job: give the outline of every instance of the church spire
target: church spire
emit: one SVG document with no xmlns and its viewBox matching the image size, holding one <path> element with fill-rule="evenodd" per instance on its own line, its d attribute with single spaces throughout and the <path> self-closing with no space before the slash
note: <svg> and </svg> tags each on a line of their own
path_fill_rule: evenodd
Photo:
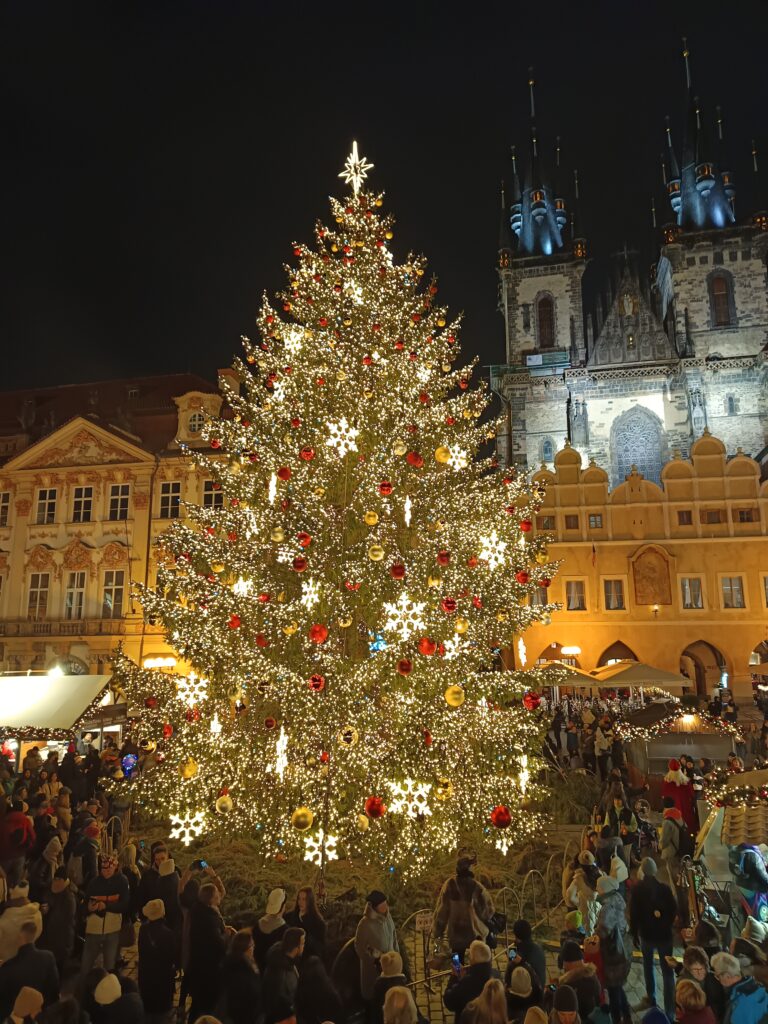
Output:
<svg viewBox="0 0 768 1024">
<path fill-rule="evenodd" d="M 513 250 L 513 243 L 507 211 L 504 181 L 502 181 L 500 193 L 501 199 L 501 209 L 499 239 L 499 266 L 504 267 L 508 266 Z"/>
</svg>

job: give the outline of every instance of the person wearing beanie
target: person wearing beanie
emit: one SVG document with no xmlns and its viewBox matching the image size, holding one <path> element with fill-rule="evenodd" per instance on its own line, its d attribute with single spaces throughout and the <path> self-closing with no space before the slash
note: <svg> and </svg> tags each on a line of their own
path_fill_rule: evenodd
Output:
<svg viewBox="0 0 768 1024">
<path fill-rule="evenodd" d="M 580 1024 L 581 1020 L 579 1013 L 577 994 L 569 984 L 560 984 L 555 991 L 552 1002 L 552 1008 L 549 1018 L 549 1024 Z"/>
<path fill-rule="evenodd" d="M 521 964 L 517 966 L 510 962 L 507 968 L 504 985 L 506 993 L 507 1017 L 510 1024 L 522 1024 L 528 1010 L 531 1006 L 540 1004 L 542 999 L 542 987 L 528 964 Z"/>
<path fill-rule="evenodd" d="M 517 955 L 511 962 L 513 966 L 522 965 L 530 967 L 535 980 L 542 990 L 546 982 L 545 954 L 543 948 L 533 940 L 531 925 L 527 920 L 520 919 L 515 921 L 512 928 Z"/>
<path fill-rule="evenodd" d="M 632 890 L 629 912 L 629 929 L 635 943 L 642 950 L 646 996 L 640 1008 L 644 1009 L 656 1005 L 656 979 L 654 967 L 654 954 L 658 952 L 663 984 L 664 1010 L 671 1021 L 675 1016 L 675 979 L 673 970 L 666 961 L 673 953 L 673 928 L 677 910 L 676 898 L 669 886 L 657 878 L 657 865 L 653 859 L 647 857 L 640 863 L 641 879 Z"/>
<path fill-rule="evenodd" d="M 42 994 L 44 1005 L 48 1006 L 57 1000 L 59 993 L 59 977 L 54 958 L 50 952 L 37 949 L 35 945 L 36 930 L 33 922 L 27 921 L 18 929 L 15 953 L 0 965 L 0 1019 L 4 1019 L 12 1010 L 15 1000 L 22 989 L 26 986 L 36 989 Z"/>
<path fill-rule="evenodd" d="M 40 949 L 49 950 L 54 956 L 60 976 L 63 975 L 74 948 L 77 902 L 73 889 L 64 868 L 60 867 L 55 872 L 47 899 L 48 908 L 43 920 L 43 930 L 38 944 Z"/>
<path fill-rule="evenodd" d="M 254 945 L 254 958 L 262 974 L 266 966 L 266 961 L 269 950 L 273 945 L 281 940 L 287 928 L 287 923 L 284 918 L 284 909 L 286 901 L 286 891 L 281 888 L 272 889 L 268 896 L 265 909 L 265 914 L 260 917 L 253 929 Z"/>
<path fill-rule="evenodd" d="M 672 796 L 663 797 L 663 821 L 660 842 L 660 849 L 661 859 L 666 876 L 666 880 L 674 890 L 676 879 L 679 873 L 683 847 L 689 834 L 680 810 Z"/>
<path fill-rule="evenodd" d="M 117 869 L 117 856 L 106 855 L 101 858 L 99 875 L 90 882 L 86 888 L 87 912 L 81 972 L 85 976 L 101 952 L 104 966 L 108 971 L 113 970 L 117 957 L 123 914 L 129 911 L 130 895 L 127 880 Z"/>
<path fill-rule="evenodd" d="M 583 951 L 579 943 L 570 940 L 563 945 L 561 952 L 563 973 L 557 981 L 558 988 L 562 986 L 569 986 L 576 994 L 579 1017 L 584 1021 L 588 1019 L 592 1013 L 601 1003 L 602 987 L 599 981 L 595 964 L 585 962 Z"/>
<path fill-rule="evenodd" d="M 467 967 L 462 968 L 460 972 L 453 971 L 443 994 L 444 1007 L 455 1014 L 455 1024 L 459 1024 L 462 1014 L 471 1001 L 479 996 L 487 982 L 492 978 L 499 979 L 499 973 L 494 966 L 491 949 L 482 940 L 474 940 L 469 946 L 469 962 Z M 506 968 L 511 974 L 511 967 Z"/>
<path fill-rule="evenodd" d="M 380 961 L 381 975 L 375 980 L 371 1008 L 371 1024 L 382 1024 L 383 1019 L 382 1015 L 385 997 L 390 988 L 397 986 L 403 986 L 408 983 L 403 970 L 403 962 L 400 953 L 393 950 L 382 954 Z"/>
<path fill-rule="evenodd" d="M 44 1003 L 42 994 L 36 989 L 29 986 L 23 986 L 19 992 L 14 1003 L 10 1016 L 10 1023 L 15 1024 L 37 1019 L 43 1008 Z"/>
<path fill-rule="evenodd" d="M 540 1006 L 531 1006 L 528 1010 L 524 1019 L 523 1024 L 548 1024 L 548 1017 L 545 1011 Z"/>
<path fill-rule="evenodd" d="M 35 931 L 31 941 L 36 941 L 42 932 L 42 916 L 39 903 L 29 901 L 29 884 L 25 881 L 9 889 L 9 897 L 4 910 L 0 917 L 0 963 L 5 962 L 16 954 L 19 942 L 20 929 L 27 923 L 33 923 Z"/>
<path fill-rule="evenodd" d="M 145 922 L 140 926 L 138 938 L 138 986 L 145 1011 L 151 1020 L 165 1020 L 173 1006 L 176 967 L 178 958 L 178 943 L 174 933 L 165 920 L 165 907 L 162 899 L 154 899 L 145 904 L 141 912 Z"/>
<path fill-rule="evenodd" d="M 698 831 L 698 824 L 693 787 L 689 778 L 682 770 L 679 760 L 673 758 L 668 763 L 668 771 L 664 778 L 661 791 L 662 798 L 671 798 L 674 804 L 680 812 L 682 818 L 690 832 L 695 835 Z"/>
<path fill-rule="evenodd" d="M 630 955 L 626 947 L 625 936 L 627 929 L 626 906 L 615 879 L 603 875 L 598 881 L 597 890 L 601 908 L 594 932 L 599 936 L 603 973 L 608 994 L 611 1016 L 614 1024 L 630 1024 L 631 1013 L 624 987 L 631 965 Z"/>
<path fill-rule="evenodd" d="M 565 944 L 569 942 L 575 942 L 580 948 L 586 936 L 586 932 L 583 926 L 583 917 L 581 911 L 575 910 L 565 915 L 564 923 L 565 927 L 560 936 L 560 943 L 561 949 L 558 955 L 558 968 L 562 969 L 563 963 L 562 954 L 562 950 Z"/>
<path fill-rule="evenodd" d="M 144 1024 L 148 1021 L 152 1022 L 153 1018 L 145 1016 L 143 1005 L 135 983 L 132 979 L 107 972 L 95 985 L 92 998 L 93 1010 L 91 1017 L 95 1024 Z"/>
<path fill-rule="evenodd" d="M 463 856 L 458 859 L 455 875 L 447 879 L 441 889 L 434 912 L 433 939 L 439 943 L 445 935 L 451 953 L 458 954 L 463 963 L 465 951 L 474 939 L 486 940 L 489 933 L 488 923 L 494 913 L 494 903 L 486 888 L 476 879 L 471 869 L 475 862 L 473 857 Z"/>
<path fill-rule="evenodd" d="M 369 1004 L 373 997 L 373 991 L 378 972 L 377 962 L 382 954 L 393 950 L 399 952 L 399 947 L 395 925 L 390 913 L 385 894 L 379 890 L 374 890 L 367 896 L 365 911 L 357 926 L 354 942 L 360 965 L 360 984 L 362 999 Z"/>
</svg>

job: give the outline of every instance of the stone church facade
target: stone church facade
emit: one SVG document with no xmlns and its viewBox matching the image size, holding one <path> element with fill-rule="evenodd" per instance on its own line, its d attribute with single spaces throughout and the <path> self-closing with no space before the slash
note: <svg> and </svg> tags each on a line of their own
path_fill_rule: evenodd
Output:
<svg viewBox="0 0 768 1024">
<path fill-rule="evenodd" d="M 568 219 L 558 167 L 544 167 L 532 115 L 530 154 L 522 182 L 514 165 L 511 208 L 504 207 L 499 247 L 500 307 L 505 323 L 506 362 L 491 371 L 491 386 L 501 401 L 507 425 L 497 444 L 503 462 L 535 468 L 550 464 L 565 438 L 581 452 L 586 466 L 591 460 L 606 468 L 615 487 L 635 468 L 647 479 L 660 482 L 662 466 L 677 452 L 686 458 L 693 442 L 707 430 L 724 441 L 729 456 L 740 450 L 765 463 L 768 440 L 768 288 L 767 284 L 768 216 L 761 210 L 739 224 L 735 222 L 733 181 L 720 145 L 708 144 L 701 129 L 701 113 L 689 90 L 689 110 L 679 163 L 670 133 L 666 164 L 667 189 L 673 220 L 666 225 L 651 282 L 644 281 L 632 253 L 617 256 L 606 309 L 585 310 L 583 279 L 588 264 L 586 244 L 573 214 Z"/>
</svg>

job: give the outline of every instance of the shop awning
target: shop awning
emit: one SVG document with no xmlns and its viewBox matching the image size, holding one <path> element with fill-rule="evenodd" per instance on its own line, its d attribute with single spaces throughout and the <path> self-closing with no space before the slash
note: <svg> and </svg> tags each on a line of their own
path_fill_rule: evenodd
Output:
<svg viewBox="0 0 768 1024">
<path fill-rule="evenodd" d="M 649 687 L 654 686 L 667 689 L 688 687 L 692 686 L 691 680 L 679 674 L 670 672 L 639 662 L 626 660 L 602 667 L 595 671 L 602 685 L 609 684 L 613 687 L 618 686 L 626 687 L 635 686 Z"/>
<path fill-rule="evenodd" d="M 23 733 L 36 738 L 64 738 L 85 714 L 95 710 L 111 678 L 109 675 L 42 675 L 0 676 L 0 731 L 10 735 Z"/>
<path fill-rule="evenodd" d="M 604 685 L 600 679 L 586 671 L 556 660 L 544 663 L 538 666 L 543 669 L 557 669 L 561 670 L 560 674 L 552 679 L 553 684 L 558 686 L 578 688 L 593 688 L 598 689 Z"/>
</svg>

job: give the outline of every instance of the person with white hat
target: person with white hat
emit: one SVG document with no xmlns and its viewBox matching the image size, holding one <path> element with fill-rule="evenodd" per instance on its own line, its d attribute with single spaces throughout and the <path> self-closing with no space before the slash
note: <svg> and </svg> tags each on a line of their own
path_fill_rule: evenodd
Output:
<svg viewBox="0 0 768 1024">
<path fill-rule="evenodd" d="M 4 911 L 0 917 L 0 962 L 4 962 L 16 954 L 21 926 L 27 922 L 32 922 L 35 927 L 34 941 L 38 938 L 42 932 L 43 923 L 39 903 L 29 901 L 29 882 L 23 881 L 9 890 L 9 897 Z"/>
<path fill-rule="evenodd" d="M 164 902 L 160 899 L 153 899 L 144 905 L 141 911 L 144 921 L 140 927 L 138 939 L 138 984 L 147 1019 L 147 1024 L 165 1024 L 173 1005 L 175 986 L 175 976 L 178 944 L 174 932 L 166 924 Z"/>
<path fill-rule="evenodd" d="M 288 926 L 284 918 L 283 913 L 286 901 L 286 891 L 281 888 L 272 889 L 268 896 L 265 909 L 265 914 L 261 916 L 253 928 L 254 948 L 254 958 L 262 974 L 266 967 L 267 955 L 271 947 L 281 940 Z"/>
</svg>

